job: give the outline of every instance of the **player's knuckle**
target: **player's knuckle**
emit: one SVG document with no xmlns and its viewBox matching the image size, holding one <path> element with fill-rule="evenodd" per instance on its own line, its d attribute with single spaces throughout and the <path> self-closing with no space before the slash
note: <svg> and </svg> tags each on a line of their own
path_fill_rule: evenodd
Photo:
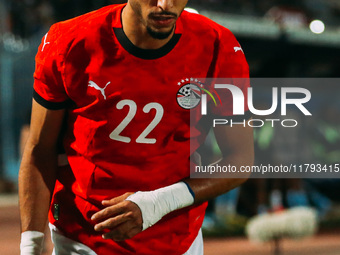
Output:
<svg viewBox="0 0 340 255">
<path fill-rule="evenodd" d="M 107 226 L 109 227 L 113 227 L 114 226 L 116 221 L 114 220 L 116 219 L 110 218 L 107 222 Z"/>
<path fill-rule="evenodd" d="M 116 213 L 116 209 L 113 207 L 108 207 L 107 210 L 107 216 L 111 216 L 115 214 Z"/>
<path fill-rule="evenodd" d="M 129 211 L 125 213 L 125 217 L 129 219 L 130 219 L 130 220 L 135 218 L 135 213 L 131 211 Z"/>
<path fill-rule="evenodd" d="M 122 208 L 127 211 L 128 210 L 132 209 L 131 208 L 131 206 L 132 202 L 125 200 L 122 204 Z"/>
<path fill-rule="evenodd" d="M 132 202 L 128 200 L 124 200 L 124 205 L 129 206 L 133 203 Z"/>
<path fill-rule="evenodd" d="M 109 212 L 109 208 L 105 208 L 102 212 L 102 217 L 104 217 L 108 216 L 110 211 Z"/>
</svg>

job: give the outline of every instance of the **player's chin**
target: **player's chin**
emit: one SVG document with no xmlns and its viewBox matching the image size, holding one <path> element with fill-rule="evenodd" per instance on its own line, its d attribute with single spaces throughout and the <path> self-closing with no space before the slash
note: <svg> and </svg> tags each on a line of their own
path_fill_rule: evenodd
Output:
<svg viewBox="0 0 340 255">
<path fill-rule="evenodd" d="M 172 34 L 174 27 L 175 26 L 169 27 L 164 27 L 160 28 L 149 26 L 147 28 L 148 33 L 152 36 L 150 37 L 152 37 L 156 39 L 160 39 L 161 40 L 166 39 Z"/>
</svg>

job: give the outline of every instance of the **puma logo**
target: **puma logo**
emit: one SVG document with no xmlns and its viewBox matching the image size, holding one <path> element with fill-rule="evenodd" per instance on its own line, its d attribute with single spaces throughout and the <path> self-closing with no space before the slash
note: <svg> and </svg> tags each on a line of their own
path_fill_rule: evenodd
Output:
<svg viewBox="0 0 340 255">
<path fill-rule="evenodd" d="M 243 52 L 242 48 L 240 47 L 234 47 L 235 53 L 239 51 L 242 51 Z"/>
<path fill-rule="evenodd" d="M 99 87 L 95 82 L 91 81 L 90 80 L 88 86 L 91 87 L 95 88 L 95 89 L 100 91 L 104 98 L 105 101 L 106 99 L 105 91 L 106 87 L 112 82 L 108 82 L 105 86 L 104 88 Z"/>
<path fill-rule="evenodd" d="M 43 46 L 41 50 L 42 51 L 43 51 L 46 45 L 50 44 L 50 42 L 46 42 L 48 34 L 47 32 L 44 38 Z"/>
</svg>

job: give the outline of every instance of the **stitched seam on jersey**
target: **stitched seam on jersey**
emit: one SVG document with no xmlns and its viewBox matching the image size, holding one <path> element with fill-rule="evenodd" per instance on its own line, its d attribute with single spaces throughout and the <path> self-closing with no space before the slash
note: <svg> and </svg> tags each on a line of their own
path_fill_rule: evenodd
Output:
<svg viewBox="0 0 340 255">
<path fill-rule="evenodd" d="M 57 54 L 61 59 L 60 66 L 60 70 L 61 76 L 63 83 L 63 85 L 65 92 L 69 98 L 71 102 L 73 102 L 75 106 L 76 105 L 70 97 L 69 96 L 67 88 L 66 75 L 66 65 L 65 67 L 66 56 L 69 52 L 72 44 L 71 43 L 67 46 L 69 47 L 64 51 L 66 53 L 62 54 L 59 50 L 58 43 L 60 37 L 59 35 L 56 41 L 57 47 Z M 55 29 L 58 29 L 58 34 L 62 34 L 60 32 L 59 26 L 61 25 L 57 24 L 60 25 Z"/>
</svg>

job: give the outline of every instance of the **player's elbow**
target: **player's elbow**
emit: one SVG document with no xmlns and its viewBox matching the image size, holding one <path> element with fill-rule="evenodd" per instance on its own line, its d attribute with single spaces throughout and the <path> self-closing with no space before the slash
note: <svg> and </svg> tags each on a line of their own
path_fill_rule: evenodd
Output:
<svg viewBox="0 0 340 255">
<path fill-rule="evenodd" d="M 56 146 L 46 146 L 45 144 L 41 143 L 37 143 L 30 139 L 28 139 L 27 143 L 26 143 L 23 155 L 20 169 L 32 168 L 31 167 L 31 166 L 35 166 L 39 169 L 43 169 L 50 168 L 51 165 L 56 165 L 57 163 L 57 150 Z"/>
</svg>

